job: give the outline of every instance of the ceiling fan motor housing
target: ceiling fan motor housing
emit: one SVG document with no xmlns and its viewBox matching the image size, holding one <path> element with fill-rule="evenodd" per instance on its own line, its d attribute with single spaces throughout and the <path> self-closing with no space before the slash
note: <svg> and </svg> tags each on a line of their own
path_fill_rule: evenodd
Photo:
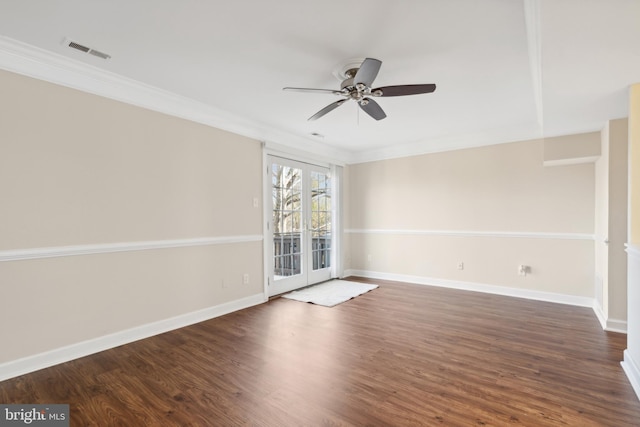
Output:
<svg viewBox="0 0 640 427">
<path fill-rule="evenodd" d="M 345 79 L 341 84 L 341 89 L 349 89 L 353 88 L 354 84 L 354 79 L 352 76 L 351 78 Z"/>
</svg>

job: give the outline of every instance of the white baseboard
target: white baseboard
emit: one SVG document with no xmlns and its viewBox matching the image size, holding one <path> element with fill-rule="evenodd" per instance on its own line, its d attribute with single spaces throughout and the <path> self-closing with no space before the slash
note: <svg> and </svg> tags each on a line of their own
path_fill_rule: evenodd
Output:
<svg viewBox="0 0 640 427">
<path fill-rule="evenodd" d="M 600 305 L 598 300 L 594 298 L 593 310 L 595 314 L 603 329 L 606 330 L 607 325 L 606 316 L 605 316 L 601 305 Z"/>
<path fill-rule="evenodd" d="M 266 302 L 265 295 L 261 293 L 193 312 L 166 319 L 96 338 L 59 348 L 53 350 L 0 364 L 0 381 L 15 377 L 92 354 L 180 328 L 204 321 Z"/>
<path fill-rule="evenodd" d="M 592 308 L 604 331 L 614 332 L 627 334 L 627 321 L 618 319 L 611 318 L 607 319 L 600 304 L 594 298 L 594 304 Z"/>
<path fill-rule="evenodd" d="M 640 366 L 632 358 L 630 353 L 628 349 L 624 351 L 624 359 L 621 363 L 622 366 L 638 398 L 640 399 Z"/>
<path fill-rule="evenodd" d="M 365 270 L 352 270 L 345 270 L 345 277 L 354 276 L 358 276 L 377 279 L 397 281 L 425 285 L 480 292 L 550 302 L 593 308 L 594 306 L 594 298 L 552 293 L 526 289 L 513 288 L 472 282 L 466 282 L 435 278 L 369 271 Z"/>
<path fill-rule="evenodd" d="M 618 319 L 614 319 L 610 318 L 611 319 L 607 319 L 606 325 L 604 328 L 604 330 L 612 332 L 615 332 L 627 334 L 627 321 Z"/>
</svg>

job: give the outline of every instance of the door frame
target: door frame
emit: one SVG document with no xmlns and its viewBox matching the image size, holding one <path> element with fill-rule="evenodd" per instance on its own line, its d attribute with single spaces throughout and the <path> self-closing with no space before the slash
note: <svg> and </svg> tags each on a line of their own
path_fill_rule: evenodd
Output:
<svg viewBox="0 0 640 427">
<path fill-rule="evenodd" d="M 272 272 L 273 246 L 269 224 L 272 220 L 272 212 L 271 208 L 272 186 L 270 164 L 269 157 L 276 157 L 287 161 L 328 169 L 331 178 L 332 222 L 331 247 L 331 264 L 329 274 L 326 280 L 339 277 L 342 269 L 341 256 L 342 211 L 341 204 L 341 182 L 342 176 L 340 168 L 335 165 L 323 162 L 313 161 L 277 151 L 269 150 L 265 147 L 263 151 L 263 248 L 264 293 L 266 299 L 272 296 L 270 292 L 273 282 Z M 301 287 L 311 285 L 307 283 Z"/>
</svg>

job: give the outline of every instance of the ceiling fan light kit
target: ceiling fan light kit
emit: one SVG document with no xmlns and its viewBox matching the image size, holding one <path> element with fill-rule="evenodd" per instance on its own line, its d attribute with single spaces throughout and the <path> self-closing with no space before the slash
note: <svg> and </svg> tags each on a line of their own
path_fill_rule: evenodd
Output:
<svg viewBox="0 0 640 427">
<path fill-rule="evenodd" d="M 366 57 L 358 67 L 353 67 L 352 62 L 333 74 L 343 79 L 340 90 L 286 87 L 282 90 L 315 93 L 325 93 L 345 97 L 330 104 L 319 111 L 308 119 L 310 121 L 317 120 L 349 100 L 353 100 L 358 103 L 359 107 L 375 120 L 381 120 L 385 118 L 386 114 L 379 105 L 379 104 L 370 97 L 384 97 L 414 95 L 435 92 L 436 84 L 421 84 L 401 85 L 381 87 L 372 89 L 372 85 L 382 65 L 380 60 Z"/>
</svg>

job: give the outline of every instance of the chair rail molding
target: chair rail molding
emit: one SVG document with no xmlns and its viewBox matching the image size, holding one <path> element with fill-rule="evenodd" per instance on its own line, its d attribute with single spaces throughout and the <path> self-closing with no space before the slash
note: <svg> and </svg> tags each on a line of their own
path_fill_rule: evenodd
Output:
<svg viewBox="0 0 640 427">
<path fill-rule="evenodd" d="M 460 230 L 410 229 L 347 229 L 344 233 L 357 234 L 371 234 L 394 235 L 412 235 L 466 237 L 484 237 L 507 238 L 525 238 L 548 239 L 577 240 L 595 240 L 595 235 L 587 233 L 567 233 L 545 232 L 482 231 Z"/>
<path fill-rule="evenodd" d="M 0 251 L 0 262 L 15 261 L 48 258 L 97 254 L 172 248 L 215 245 L 254 242 L 263 241 L 263 235 L 241 235 L 239 236 L 226 236 L 182 239 L 115 243 L 81 245 L 37 248 L 24 249 Z"/>
</svg>

